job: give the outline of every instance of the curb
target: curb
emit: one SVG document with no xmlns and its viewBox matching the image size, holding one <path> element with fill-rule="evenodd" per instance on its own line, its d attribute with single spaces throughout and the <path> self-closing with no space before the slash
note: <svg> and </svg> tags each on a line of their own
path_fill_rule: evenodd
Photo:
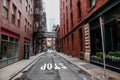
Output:
<svg viewBox="0 0 120 80">
<path fill-rule="evenodd" d="M 88 73 L 90 75 L 97 78 L 98 79 L 103 80 L 102 76 L 97 75 L 93 73 L 90 71 L 89 71 L 83 67 L 81 66 L 76 65 L 76 64 L 71 61 L 67 59 L 63 56 L 59 55 L 63 53 L 56 53 L 63 58 L 77 67 Z"/>
<path fill-rule="evenodd" d="M 22 69 L 14 73 L 9 78 L 8 80 L 12 80 L 17 75 L 25 69 L 30 66 L 29 65 L 31 65 L 32 68 L 32 65 L 35 65 L 31 63 L 34 63 L 34 62 L 36 63 L 39 60 L 39 57 L 44 54 L 44 52 L 39 55 L 38 57 L 22 68 Z M 31 65 L 32 64 L 32 65 Z"/>
</svg>

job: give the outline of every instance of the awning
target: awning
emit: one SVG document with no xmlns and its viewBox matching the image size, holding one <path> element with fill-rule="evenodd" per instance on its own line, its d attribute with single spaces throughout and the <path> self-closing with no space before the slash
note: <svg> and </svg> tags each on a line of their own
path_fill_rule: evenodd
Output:
<svg viewBox="0 0 120 80">
<path fill-rule="evenodd" d="M 2 34 L 16 38 L 17 38 L 21 37 L 17 34 L 8 30 L 2 28 L 0 32 Z"/>
</svg>

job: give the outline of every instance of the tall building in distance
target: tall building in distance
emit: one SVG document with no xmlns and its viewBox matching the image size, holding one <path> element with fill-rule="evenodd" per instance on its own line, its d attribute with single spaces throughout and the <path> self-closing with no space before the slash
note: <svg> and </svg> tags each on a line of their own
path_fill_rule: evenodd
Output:
<svg viewBox="0 0 120 80">
<path fill-rule="evenodd" d="M 49 20 L 49 24 L 47 30 L 48 32 L 52 32 L 53 26 L 55 23 L 55 19 L 54 18 L 50 18 Z"/>
</svg>

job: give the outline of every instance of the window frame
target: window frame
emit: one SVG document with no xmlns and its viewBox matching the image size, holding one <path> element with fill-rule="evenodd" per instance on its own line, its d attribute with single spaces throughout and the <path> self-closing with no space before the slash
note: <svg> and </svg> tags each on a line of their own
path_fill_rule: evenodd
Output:
<svg viewBox="0 0 120 80">
<path fill-rule="evenodd" d="M 3 6 L 7 8 L 8 8 L 9 4 L 9 0 L 3 0 Z"/>
<path fill-rule="evenodd" d="M 28 23 L 27 19 L 25 19 L 25 23 L 24 28 L 25 28 L 25 32 L 27 32 L 27 23 Z"/>
<path fill-rule="evenodd" d="M 20 27 L 20 23 L 21 19 L 20 21 L 21 17 L 21 13 L 22 12 L 18 11 L 18 17 L 17 22 L 18 20 L 17 24 L 19 28 Z"/>
<path fill-rule="evenodd" d="M 3 16 L 4 18 L 8 19 L 8 7 L 9 7 L 9 0 L 3 0 L 3 9 L 5 10 L 3 11 Z M 5 11 L 7 11 L 5 12 Z M 6 12 L 7 12 L 7 13 Z"/>
<path fill-rule="evenodd" d="M 77 18 L 80 19 L 82 17 L 82 13 L 81 2 L 82 1 L 78 0 L 77 3 L 77 12 L 78 10 L 77 14 Z"/>
<path fill-rule="evenodd" d="M 16 7 L 13 3 L 12 8 L 12 14 L 15 15 L 16 13 Z"/>
<path fill-rule="evenodd" d="M 2 7 L 4 8 L 3 15 L 4 18 L 8 19 L 8 9 L 6 7 Z"/>
<path fill-rule="evenodd" d="M 15 24 L 16 15 L 16 11 L 17 9 L 15 5 L 13 3 L 12 5 L 12 14 L 11 23 L 14 24 Z"/>
</svg>

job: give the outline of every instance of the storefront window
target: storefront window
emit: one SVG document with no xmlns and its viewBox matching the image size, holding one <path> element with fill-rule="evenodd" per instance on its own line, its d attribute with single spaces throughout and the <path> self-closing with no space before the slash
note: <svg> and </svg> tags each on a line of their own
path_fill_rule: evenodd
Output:
<svg viewBox="0 0 120 80">
<path fill-rule="evenodd" d="M 119 51 L 120 49 L 120 22 L 115 20 L 111 21 L 110 23 L 106 24 L 106 31 L 105 29 L 106 35 L 106 48 L 107 52 L 112 51 Z"/>
<path fill-rule="evenodd" d="M 1 38 L 3 40 L 8 40 L 8 36 L 4 35 L 2 35 Z"/>
<path fill-rule="evenodd" d="M 6 42 L 2 41 L 2 51 L 1 49 L 2 53 L 2 59 L 10 58 L 13 57 L 17 56 L 16 52 L 18 49 L 18 44 Z"/>
<path fill-rule="evenodd" d="M 2 37 L 1 45 L 1 49 L 0 60 L 5 60 L 5 59 L 14 57 L 18 56 L 18 38 L 17 40 L 16 38 L 17 42 L 15 42 L 15 38 L 4 35 L 2 35 L 1 39 Z"/>
<path fill-rule="evenodd" d="M 19 42 L 19 39 L 15 39 L 15 42 Z"/>
<path fill-rule="evenodd" d="M 117 28 L 117 47 L 119 51 L 120 49 L 120 23 L 119 26 Z"/>
<path fill-rule="evenodd" d="M 112 29 L 111 34 L 111 41 L 112 45 L 111 45 L 113 50 L 120 50 L 120 22 L 119 24 L 115 24 L 114 27 L 111 27 L 111 31 Z"/>
<path fill-rule="evenodd" d="M 98 28 L 94 31 L 96 32 L 95 37 L 95 42 L 96 50 L 98 51 L 102 50 L 102 44 L 101 35 L 100 28 Z"/>
<path fill-rule="evenodd" d="M 91 50 L 92 54 L 96 54 L 94 53 L 102 51 L 102 45 L 101 32 L 99 25 L 97 28 L 96 26 L 96 28 L 91 30 L 91 47 L 92 45 Z"/>
<path fill-rule="evenodd" d="M 10 41 L 13 41 L 14 43 L 14 38 L 12 37 L 10 37 Z"/>
</svg>

